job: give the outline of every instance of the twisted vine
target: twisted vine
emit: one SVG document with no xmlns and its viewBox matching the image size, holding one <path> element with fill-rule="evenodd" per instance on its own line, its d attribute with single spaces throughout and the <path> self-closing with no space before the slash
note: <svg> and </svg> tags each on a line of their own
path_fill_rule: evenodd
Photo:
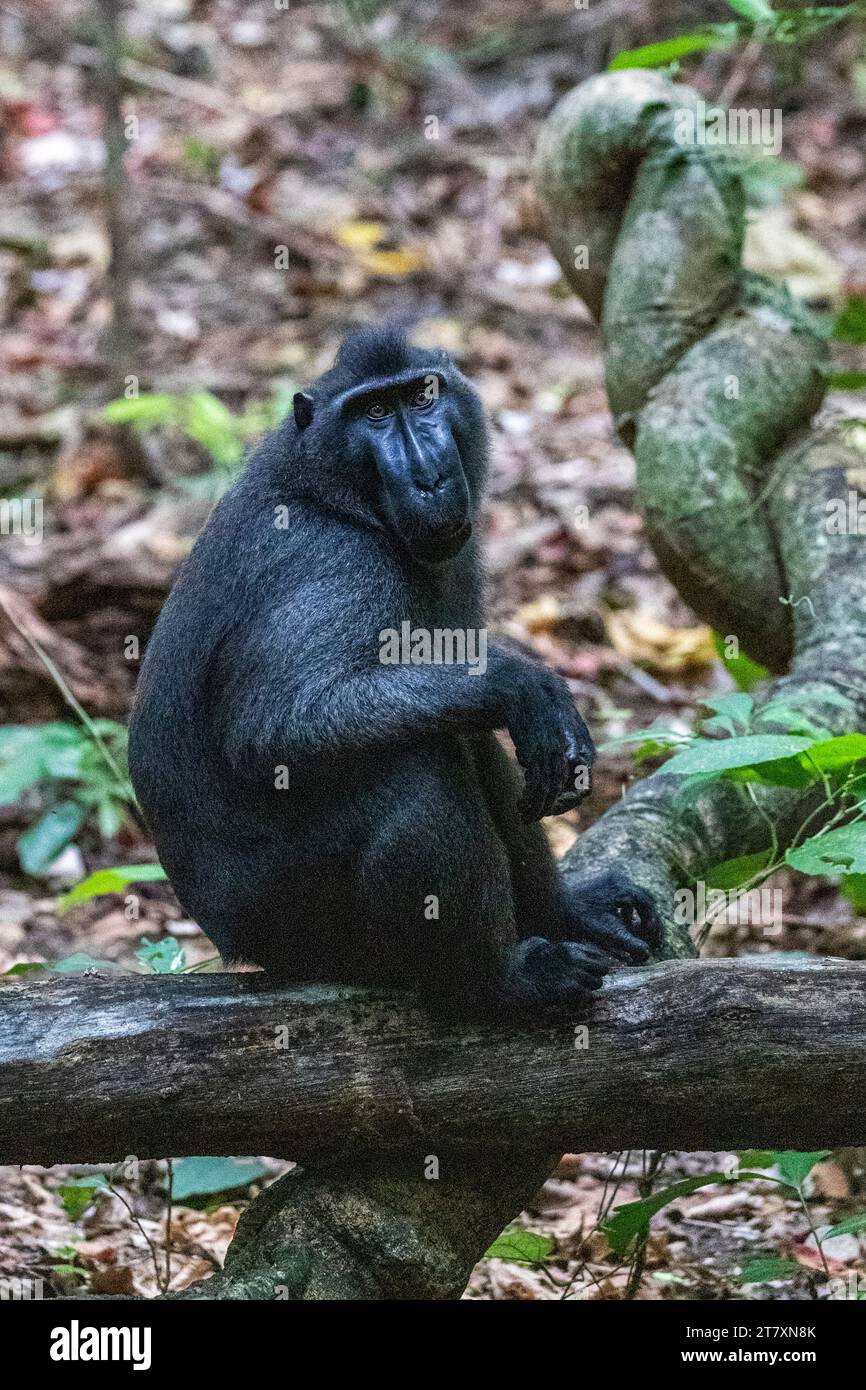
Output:
<svg viewBox="0 0 866 1390">
<path fill-rule="evenodd" d="M 764 709 L 770 700 L 832 736 L 866 726 L 866 536 L 855 527 L 840 535 L 827 523 L 832 508 L 851 499 L 852 516 L 866 492 L 866 461 L 833 429 L 810 425 L 824 397 L 827 346 L 808 312 L 783 288 L 742 268 L 745 207 L 742 158 L 729 146 L 682 141 L 697 120 L 697 94 L 652 72 L 625 71 L 592 77 L 562 99 L 542 128 L 537 155 L 537 181 L 551 246 L 569 283 L 600 323 L 609 400 L 618 432 L 635 454 L 637 502 L 660 567 L 700 617 L 778 675 L 757 703 L 752 732 L 785 731 Z M 721 861 L 763 850 L 771 837 L 784 850 L 814 806 L 814 792 L 719 782 L 689 791 L 662 770 L 638 784 L 577 841 L 563 867 L 574 878 L 619 861 L 654 895 L 666 922 L 666 955 L 688 955 L 693 949 L 686 932 L 672 921 L 674 894 Z"/>
</svg>

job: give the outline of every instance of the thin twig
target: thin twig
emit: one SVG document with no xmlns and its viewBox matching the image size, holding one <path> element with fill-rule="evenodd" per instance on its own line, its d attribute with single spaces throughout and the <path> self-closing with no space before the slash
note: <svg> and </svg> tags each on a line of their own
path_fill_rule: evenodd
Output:
<svg viewBox="0 0 866 1390">
<path fill-rule="evenodd" d="M 133 343 L 130 286 L 130 268 L 126 214 L 129 188 L 125 162 L 127 144 L 122 104 L 120 0 L 95 0 L 100 22 L 101 61 L 99 75 L 103 115 L 103 137 L 106 153 L 105 178 L 106 221 L 110 250 L 109 279 L 112 308 L 112 320 L 108 340 L 114 394 L 121 394 L 130 365 Z"/>
<path fill-rule="evenodd" d="M 174 1176 L 173 1159 L 166 1159 L 168 1180 L 167 1189 L 166 1240 L 165 1275 L 165 1284 L 166 1290 L 170 1288 L 171 1283 L 172 1231 L 173 1205 L 173 1192 Z"/>
<path fill-rule="evenodd" d="M 161 1270 L 158 1252 L 156 1245 L 147 1234 L 139 1218 L 136 1214 L 131 1204 L 121 1192 L 109 1182 L 107 1187 L 123 1204 L 146 1243 L 149 1249 L 154 1267 L 157 1285 L 161 1293 L 165 1293 L 169 1290 L 164 1283 L 164 1279 Z"/>
</svg>

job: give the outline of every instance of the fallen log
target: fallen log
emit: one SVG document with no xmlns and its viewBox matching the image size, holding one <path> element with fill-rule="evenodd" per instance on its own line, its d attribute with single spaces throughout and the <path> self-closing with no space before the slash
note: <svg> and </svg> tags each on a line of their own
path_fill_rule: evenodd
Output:
<svg viewBox="0 0 866 1390">
<path fill-rule="evenodd" d="M 49 1164 L 188 1155 L 265 1153 L 331 1167 L 380 1155 L 420 1165 L 426 1155 L 513 1154 L 636 1148 L 721 1149 L 761 1146 L 804 1149 L 866 1143 L 866 971 L 859 962 L 750 959 L 666 962 L 645 970 L 618 972 L 606 985 L 587 1018 L 524 1029 L 436 1024 L 411 1000 L 380 992 L 325 986 L 278 988 L 262 974 L 112 978 L 81 975 L 5 984 L 0 995 L 0 1162 Z"/>
</svg>

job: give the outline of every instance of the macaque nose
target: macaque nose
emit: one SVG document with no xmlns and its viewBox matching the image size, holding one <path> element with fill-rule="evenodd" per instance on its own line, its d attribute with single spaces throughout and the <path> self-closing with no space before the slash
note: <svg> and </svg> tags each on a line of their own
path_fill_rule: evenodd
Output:
<svg viewBox="0 0 866 1390">
<path fill-rule="evenodd" d="M 437 474 L 435 478 L 419 479 L 415 480 L 415 486 L 418 491 L 426 495 L 442 491 L 448 481 L 448 474 Z"/>
</svg>

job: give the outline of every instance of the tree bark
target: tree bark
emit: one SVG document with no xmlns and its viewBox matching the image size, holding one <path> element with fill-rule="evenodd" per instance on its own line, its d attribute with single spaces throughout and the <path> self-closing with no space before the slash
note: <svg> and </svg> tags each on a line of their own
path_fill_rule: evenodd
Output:
<svg viewBox="0 0 866 1390">
<path fill-rule="evenodd" d="M 576 1019 L 526 1029 L 437 1025 L 411 1001 L 381 993 L 333 987 L 277 988 L 261 974 L 169 978 L 75 976 L 3 985 L 0 1015 L 0 1162 L 53 1164 L 185 1155 L 265 1153 L 331 1167 L 397 1161 L 416 1189 L 425 1187 L 424 1164 L 429 1157 L 464 1155 L 537 1155 L 622 1148 L 711 1149 L 763 1146 L 804 1149 L 866 1142 L 866 971 L 861 964 L 840 961 L 784 962 L 759 958 L 668 963 L 646 970 L 618 972 L 606 985 L 578 1033 Z"/>
<path fill-rule="evenodd" d="M 516 1154 L 439 1155 L 435 1178 L 404 1156 L 366 1158 L 330 1167 L 324 1172 L 294 1170 L 266 1190 L 242 1216 L 227 1255 L 224 1271 L 171 1297 L 199 1299 L 380 1300 L 434 1300 L 459 1298 L 479 1257 L 556 1166 L 557 1157 L 523 1152 Z"/>
</svg>

